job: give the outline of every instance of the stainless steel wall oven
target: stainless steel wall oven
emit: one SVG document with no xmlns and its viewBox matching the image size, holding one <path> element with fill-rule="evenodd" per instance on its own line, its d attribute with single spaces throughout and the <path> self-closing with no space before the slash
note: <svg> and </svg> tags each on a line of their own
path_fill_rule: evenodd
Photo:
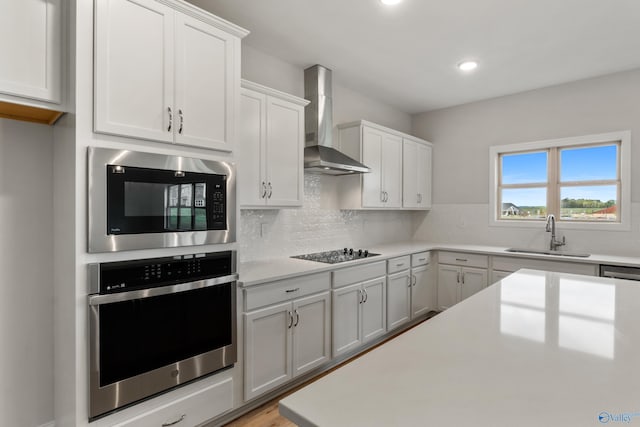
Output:
<svg viewBox="0 0 640 427">
<path fill-rule="evenodd" d="M 235 242 L 235 169 L 232 163 L 175 156 L 91 147 L 88 151 L 88 252 L 105 252 L 138 249 L 170 247 Z"/>
<path fill-rule="evenodd" d="M 237 359 L 236 334 L 236 251 L 219 252 L 117 262 L 90 264 L 89 327 L 90 406 L 89 417 L 94 419 L 133 403 L 206 375 L 233 366 Z"/>
</svg>

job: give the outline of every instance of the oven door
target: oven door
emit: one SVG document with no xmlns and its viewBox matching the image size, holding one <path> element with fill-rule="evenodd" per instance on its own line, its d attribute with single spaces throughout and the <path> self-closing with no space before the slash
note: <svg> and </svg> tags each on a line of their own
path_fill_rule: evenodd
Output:
<svg viewBox="0 0 640 427">
<path fill-rule="evenodd" d="M 232 365 L 236 362 L 236 275 L 158 288 L 104 295 L 89 296 L 90 316 L 90 420 L 140 400 Z"/>
</svg>

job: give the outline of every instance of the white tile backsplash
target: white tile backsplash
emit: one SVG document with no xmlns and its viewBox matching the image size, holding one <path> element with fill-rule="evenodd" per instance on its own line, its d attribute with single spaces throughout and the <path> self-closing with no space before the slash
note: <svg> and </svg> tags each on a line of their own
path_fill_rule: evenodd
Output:
<svg viewBox="0 0 640 427">
<path fill-rule="evenodd" d="M 342 210 L 324 207 L 323 200 L 327 198 L 327 192 L 335 191 L 335 183 L 329 183 L 326 179 L 339 179 L 310 174 L 304 174 L 304 206 L 299 208 L 272 210 L 241 210 L 239 230 L 239 258 L 241 262 L 300 254 L 347 247 L 364 248 L 380 243 L 409 240 L 413 237 L 415 217 L 420 215 L 420 221 L 425 214 L 421 212 L 395 211 L 368 211 Z"/>
</svg>

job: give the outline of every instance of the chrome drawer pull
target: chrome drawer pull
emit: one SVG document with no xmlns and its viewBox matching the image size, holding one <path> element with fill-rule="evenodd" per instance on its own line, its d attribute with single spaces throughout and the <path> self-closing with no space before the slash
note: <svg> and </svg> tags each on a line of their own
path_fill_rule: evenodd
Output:
<svg viewBox="0 0 640 427">
<path fill-rule="evenodd" d="M 419 258 L 419 261 L 422 262 L 426 261 L 426 258 Z"/>
<path fill-rule="evenodd" d="M 289 330 L 293 325 L 294 321 L 293 314 L 292 315 L 291 311 L 287 311 L 287 313 L 289 317 L 290 321 L 288 325 Z"/>
<path fill-rule="evenodd" d="M 296 321 L 295 319 L 295 324 L 292 326 L 296 327 L 298 326 L 300 318 L 297 308 L 295 311 Z"/>
<path fill-rule="evenodd" d="M 400 263 L 396 264 L 397 267 L 401 267 L 404 266 L 404 263 Z"/>
<path fill-rule="evenodd" d="M 467 259 L 457 258 L 456 257 L 456 261 L 465 262 L 467 262 Z"/>
<path fill-rule="evenodd" d="M 293 289 L 288 289 L 284 291 L 287 293 L 291 293 L 299 291 L 300 288 L 295 288 Z"/>
<path fill-rule="evenodd" d="M 176 421 L 164 423 L 163 422 L 162 427 L 167 427 L 175 425 L 181 422 L 186 418 L 186 414 L 182 414 L 179 419 L 176 420 Z"/>
</svg>

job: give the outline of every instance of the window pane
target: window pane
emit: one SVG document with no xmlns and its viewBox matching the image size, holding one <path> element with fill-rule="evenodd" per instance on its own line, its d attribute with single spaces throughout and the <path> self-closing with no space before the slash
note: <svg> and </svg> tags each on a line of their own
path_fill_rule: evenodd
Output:
<svg viewBox="0 0 640 427">
<path fill-rule="evenodd" d="M 561 174 L 561 182 L 575 181 L 596 180 L 613 180 L 617 179 L 617 156 L 618 146 L 614 144 L 605 146 L 576 148 L 564 149 L 560 150 Z"/>
<path fill-rule="evenodd" d="M 507 154 L 501 155 L 502 170 L 502 184 L 508 184 L 537 183 L 543 183 L 547 181 L 547 152 L 535 152 L 535 153 Z"/>
<path fill-rule="evenodd" d="M 546 205 L 546 188 L 527 188 L 523 189 L 503 189 L 501 195 L 502 205 L 500 219 L 519 219 L 530 220 L 545 219 L 547 210 Z"/>
<path fill-rule="evenodd" d="M 613 185 L 607 186 L 592 186 L 570 187 L 561 187 L 561 219 L 578 221 L 582 220 L 589 221 L 599 221 L 614 222 L 619 221 L 617 201 L 617 186 Z"/>
</svg>

